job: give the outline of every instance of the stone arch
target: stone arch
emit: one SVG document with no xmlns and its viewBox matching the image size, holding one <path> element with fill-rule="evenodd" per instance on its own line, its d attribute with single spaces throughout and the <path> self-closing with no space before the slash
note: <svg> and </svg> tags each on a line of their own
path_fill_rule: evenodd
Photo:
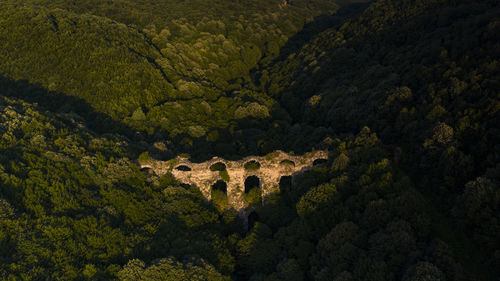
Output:
<svg viewBox="0 0 500 281">
<path fill-rule="evenodd" d="M 260 169 L 261 165 L 257 160 L 249 160 L 251 161 L 247 161 L 244 165 L 245 170 L 256 170 Z"/>
<path fill-rule="evenodd" d="M 257 176 L 253 175 L 252 176 L 248 176 L 245 180 L 244 185 L 245 189 L 244 192 L 247 193 L 252 189 L 257 187 L 258 188 L 260 189 L 261 187 L 261 181 Z"/>
<path fill-rule="evenodd" d="M 290 180 L 289 175 L 295 176 L 327 161 L 329 152 L 323 151 L 312 151 L 299 156 L 278 150 L 263 156 L 250 156 L 237 161 L 231 161 L 215 156 L 211 160 L 200 163 L 193 163 L 182 155 L 168 161 L 160 161 L 152 160 L 139 162 L 141 168 L 151 167 L 154 173 L 160 176 L 170 172 L 175 179 L 189 187 L 189 185 L 197 186 L 202 192 L 204 197 L 209 200 L 215 198 L 210 196 L 215 194 L 217 198 L 227 199 L 227 204 L 240 211 L 247 206 L 261 202 L 269 195 L 285 184 L 290 186 Z M 213 186 L 219 180 L 226 181 L 226 194 L 222 196 L 224 188 L 214 188 L 221 190 L 211 194 Z M 247 177 L 254 176 L 253 185 Z"/>
<path fill-rule="evenodd" d="M 190 171 L 192 170 L 189 166 L 185 165 L 180 165 L 174 168 L 177 170 L 182 171 Z"/>
<path fill-rule="evenodd" d="M 145 167 L 141 167 L 140 170 L 142 172 L 147 174 L 151 174 L 150 175 L 154 173 L 154 169 L 153 171 L 152 167 L 146 166 Z"/>
<path fill-rule="evenodd" d="M 280 165 L 284 165 L 295 166 L 295 162 L 294 161 L 287 159 L 283 159 L 285 160 L 280 161 Z"/>
<path fill-rule="evenodd" d="M 312 166 L 317 166 L 322 165 L 326 163 L 327 163 L 328 160 L 324 158 L 318 158 L 314 160 L 312 164 L 314 165 Z"/>
<path fill-rule="evenodd" d="M 216 162 L 210 165 L 209 169 L 212 171 L 223 171 L 227 169 L 226 164 L 220 161 L 219 161 L 217 162 Z"/>
<path fill-rule="evenodd" d="M 217 180 L 212 186 L 212 191 L 216 190 L 220 190 L 221 191 L 225 194 L 227 195 L 227 184 L 226 182 L 222 180 Z"/>
</svg>

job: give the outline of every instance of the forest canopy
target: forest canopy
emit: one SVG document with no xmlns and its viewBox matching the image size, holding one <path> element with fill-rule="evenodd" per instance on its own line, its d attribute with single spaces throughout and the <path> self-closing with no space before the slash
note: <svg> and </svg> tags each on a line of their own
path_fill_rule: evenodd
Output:
<svg viewBox="0 0 500 281">
<path fill-rule="evenodd" d="M 335 1 L 331 0 L 242 0 L 130 1 L 5 0 L 0 5 L 0 280 L 249 280 L 253 281 L 366 280 L 495 280 L 500 274 L 500 184 L 500 9 L 496 1 L 438 0 Z M 237 161 L 251 155 L 270 156 L 275 149 L 298 155 L 313 149 L 329 151 L 328 160 L 280 182 L 279 191 L 262 199 L 259 183 L 246 191 L 247 210 L 235 210 L 228 204 L 227 183 L 232 179 L 224 164 L 206 169 L 220 177 L 219 184 L 211 188 L 211 200 L 206 200 L 199 187 L 180 182 L 171 174 L 156 174 L 153 170 L 139 167 L 138 161 L 170 160 L 180 155 L 198 163 L 216 156 Z M 255 172 L 260 166 L 250 162 L 245 169 Z"/>
</svg>

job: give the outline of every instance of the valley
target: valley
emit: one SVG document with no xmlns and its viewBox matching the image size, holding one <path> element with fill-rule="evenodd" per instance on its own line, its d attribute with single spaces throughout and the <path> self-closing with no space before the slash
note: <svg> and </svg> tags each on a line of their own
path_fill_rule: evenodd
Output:
<svg viewBox="0 0 500 281">
<path fill-rule="evenodd" d="M 287 0 L 106 0 L 0 0 L 0 280 L 227 280 L 247 281 L 405 280 L 495 280 L 499 275 L 500 187 L 500 7 L 496 1 L 442 0 Z"/>
</svg>

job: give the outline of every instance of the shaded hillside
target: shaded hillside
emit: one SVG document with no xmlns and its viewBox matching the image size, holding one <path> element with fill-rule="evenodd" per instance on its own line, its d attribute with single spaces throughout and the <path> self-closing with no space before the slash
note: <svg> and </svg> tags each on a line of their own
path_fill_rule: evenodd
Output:
<svg viewBox="0 0 500 281">
<path fill-rule="evenodd" d="M 278 100 L 300 126 L 322 127 L 331 134 L 351 134 L 367 125 L 380 136 L 384 143 L 390 144 L 401 166 L 411 174 L 426 193 L 431 194 L 447 214 L 453 214 L 456 221 L 487 253 L 477 257 L 487 264 L 498 263 L 495 253 L 500 245 L 494 233 L 498 233 L 498 191 L 499 143 L 499 69 L 500 47 L 499 43 L 500 31 L 498 21 L 500 10 L 494 1 L 381 1 L 373 4 L 358 17 L 318 35 L 301 49 L 267 71 L 269 75 L 260 79 L 266 79 L 268 92 Z M 472 196 L 478 200 L 473 205 Z"/>
</svg>

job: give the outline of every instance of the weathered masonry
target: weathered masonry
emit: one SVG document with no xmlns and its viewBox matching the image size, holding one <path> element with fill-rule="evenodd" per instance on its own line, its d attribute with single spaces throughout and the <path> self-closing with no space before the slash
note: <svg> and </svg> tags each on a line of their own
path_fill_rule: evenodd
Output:
<svg viewBox="0 0 500 281">
<path fill-rule="evenodd" d="M 265 156 L 260 157 L 254 156 L 247 157 L 242 160 L 236 161 L 230 161 L 217 157 L 201 163 L 192 163 L 187 158 L 179 156 L 168 161 L 144 161 L 139 163 L 142 170 L 148 168 L 153 170 L 156 174 L 160 176 L 169 172 L 179 181 L 186 184 L 195 185 L 200 188 L 203 195 L 210 201 L 212 188 L 216 188 L 223 191 L 227 194 L 229 205 L 238 210 L 245 208 L 245 201 L 241 199 L 245 191 L 245 183 L 251 181 L 261 188 L 262 199 L 263 198 L 279 189 L 279 184 L 282 177 L 287 176 L 294 176 L 312 168 L 316 163 L 327 160 L 328 154 L 326 151 L 313 151 L 300 156 L 296 156 L 288 154 L 282 151 L 276 151 Z"/>
</svg>

